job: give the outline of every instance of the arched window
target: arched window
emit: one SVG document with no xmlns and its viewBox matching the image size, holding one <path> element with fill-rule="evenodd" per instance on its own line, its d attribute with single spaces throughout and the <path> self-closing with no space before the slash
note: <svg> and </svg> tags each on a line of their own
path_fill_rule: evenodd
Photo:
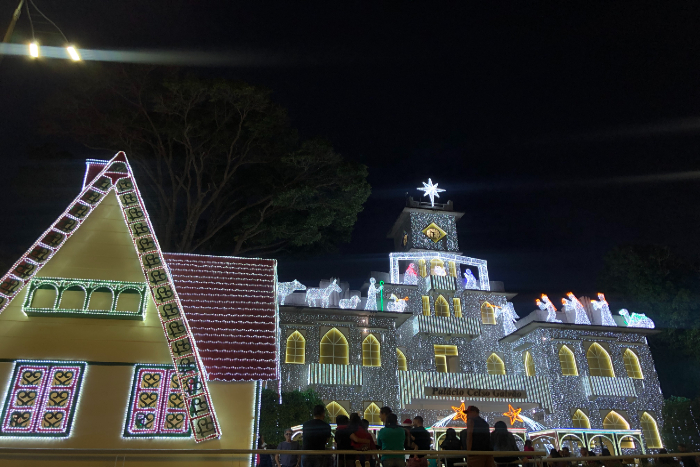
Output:
<svg viewBox="0 0 700 467">
<path fill-rule="evenodd" d="M 589 429 L 591 428 L 589 419 L 586 414 L 579 409 L 578 408 L 572 417 L 572 422 L 573 428 L 585 429 Z"/>
<path fill-rule="evenodd" d="M 422 307 L 423 315 L 425 316 L 429 316 L 431 315 L 430 306 L 430 297 L 428 296 L 422 296 Z"/>
<path fill-rule="evenodd" d="M 72 286 L 62 292 L 61 294 L 59 306 L 60 309 L 79 310 L 83 310 L 85 305 L 85 301 L 86 295 L 85 291 L 82 287 L 76 286 Z"/>
<path fill-rule="evenodd" d="M 644 412 L 640 418 L 640 422 L 644 437 L 648 448 L 661 448 L 663 447 L 657 424 L 654 418 L 648 413 Z"/>
<path fill-rule="evenodd" d="M 380 343 L 373 334 L 369 334 L 362 343 L 362 356 L 363 366 L 379 367 L 381 366 L 380 349 Z"/>
<path fill-rule="evenodd" d="M 285 362 L 293 364 L 305 364 L 305 339 L 301 333 L 295 330 L 287 339 L 286 350 L 286 355 Z"/>
<path fill-rule="evenodd" d="M 587 358 L 589 366 L 589 374 L 592 376 L 614 377 L 615 376 L 611 360 L 607 352 L 598 343 L 592 343 L 587 352 Z"/>
<path fill-rule="evenodd" d="M 440 274 L 440 272 L 444 272 L 444 261 L 438 258 L 435 258 L 430 260 L 430 274 L 433 275 L 443 275 L 445 274 Z M 435 268 L 441 268 L 439 269 L 435 270 L 437 269 Z"/>
<path fill-rule="evenodd" d="M 348 412 L 339 404 L 335 401 L 331 401 L 326 407 L 327 412 L 328 411 L 331 421 L 331 423 L 335 423 L 337 415 L 344 415 L 349 417 Z"/>
<path fill-rule="evenodd" d="M 453 299 L 454 313 L 455 317 L 462 318 L 461 298 L 455 297 Z"/>
<path fill-rule="evenodd" d="M 578 376 L 577 366 L 573 352 L 569 348 L 568 346 L 564 345 L 559 349 L 559 357 L 562 375 L 567 376 Z"/>
<path fill-rule="evenodd" d="M 421 277 L 425 277 L 427 276 L 427 272 L 426 263 L 425 259 L 419 259 L 418 261 L 419 273 Z"/>
<path fill-rule="evenodd" d="M 88 308 L 89 310 L 93 310 L 108 311 L 112 310 L 113 298 L 113 292 L 110 288 L 104 287 L 99 287 L 90 293 Z"/>
<path fill-rule="evenodd" d="M 134 289 L 127 289 L 120 292 L 118 296 L 117 301 L 116 311 L 127 311 L 136 312 L 140 311 L 140 305 L 142 297 L 140 292 Z"/>
<path fill-rule="evenodd" d="M 644 379 L 644 378 L 637 355 L 630 349 L 626 349 L 623 355 L 624 364 L 628 377 L 636 379 Z"/>
<path fill-rule="evenodd" d="M 381 423 L 380 412 L 380 408 L 373 402 L 364 410 L 364 418 L 369 421 L 370 425 L 380 425 Z"/>
<path fill-rule="evenodd" d="M 337 328 L 332 328 L 322 337 L 320 344 L 320 356 L 319 363 L 336 364 L 349 365 L 349 352 L 347 339 L 345 337 Z"/>
<path fill-rule="evenodd" d="M 483 324 L 491 324 L 495 325 L 496 323 L 495 313 L 493 305 L 486 301 L 481 306 L 481 318 Z"/>
<path fill-rule="evenodd" d="M 406 371 L 408 370 L 407 366 L 407 362 L 406 358 L 404 354 L 401 350 L 397 348 L 396 350 L 397 354 L 398 364 L 398 370 L 401 371 Z"/>
<path fill-rule="evenodd" d="M 493 353 L 487 358 L 487 372 L 492 375 L 504 375 L 506 374 L 504 362 L 499 356 Z"/>
<path fill-rule="evenodd" d="M 440 294 L 435 301 L 435 312 L 436 316 L 446 317 L 450 317 L 450 312 L 448 303 L 445 298 Z"/>
<path fill-rule="evenodd" d="M 536 371 L 533 357 L 529 351 L 526 351 L 523 356 L 525 371 L 527 376 L 536 376 Z"/>
<path fill-rule="evenodd" d="M 58 293 L 57 289 L 53 285 L 47 284 L 42 284 L 34 291 L 31 302 L 31 308 L 41 308 L 52 309 L 58 306 L 56 302 Z"/>
<path fill-rule="evenodd" d="M 607 430 L 630 430 L 630 425 L 621 415 L 614 411 L 610 411 L 606 416 L 603 421 L 603 428 Z"/>
</svg>

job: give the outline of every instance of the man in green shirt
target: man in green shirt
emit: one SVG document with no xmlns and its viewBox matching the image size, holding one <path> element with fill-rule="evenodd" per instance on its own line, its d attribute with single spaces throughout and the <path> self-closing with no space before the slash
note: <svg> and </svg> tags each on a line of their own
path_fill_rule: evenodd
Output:
<svg viewBox="0 0 700 467">
<path fill-rule="evenodd" d="M 391 413 L 386 416 L 386 423 L 385 427 L 381 429 L 377 435 L 377 443 L 381 450 L 400 451 L 404 451 L 404 444 L 406 437 L 406 433 L 403 427 L 398 425 L 398 419 L 396 414 Z M 382 455 L 382 463 L 384 467 L 405 467 L 405 455 Z"/>
</svg>

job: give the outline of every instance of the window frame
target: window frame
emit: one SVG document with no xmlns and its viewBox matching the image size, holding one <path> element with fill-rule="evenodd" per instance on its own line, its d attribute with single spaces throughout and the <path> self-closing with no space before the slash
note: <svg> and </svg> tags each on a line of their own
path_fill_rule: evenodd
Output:
<svg viewBox="0 0 700 467">
<path fill-rule="evenodd" d="M 569 346 L 564 344 L 559 348 L 558 355 L 562 376 L 579 376 L 578 367 L 574 353 Z M 565 372 L 565 366 L 562 357 L 566 359 L 567 367 L 570 366 L 567 364 L 571 363 L 573 368 L 573 373 Z"/>
<path fill-rule="evenodd" d="M 505 364 L 503 360 L 499 355 L 494 352 L 490 354 L 487 358 L 486 362 L 487 366 L 487 373 L 490 375 L 506 375 L 506 371 Z"/>
<path fill-rule="evenodd" d="M 294 330 L 287 338 L 286 342 L 285 353 L 285 363 L 290 364 L 305 364 L 305 348 L 306 340 L 304 336 L 298 330 Z M 293 354 L 290 362 L 290 349 L 293 350 Z M 290 342 L 294 342 L 294 346 L 290 346 Z M 296 338 L 296 336 L 300 337 L 301 339 Z M 300 360 L 302 361 L 298 361 L 300 356 Z M 301 353 L 298 351 L 301 350 Z"/>
<path fill-rule="evenodd" d="M 381 344 L 375 335 L 370 333 L 362 340 L 362 365 L 365 367 L 381 367 Z"/>
<path fill-rule="evenodd" d="M 340 330 L 335 327 L 333 327 L 326 332 L 322 337 L 319 344 L 319 363 L 326 364 L 330 364 L 349 365 L 349 344 L 347 338 Z M 337 342 L 328 342 L 324 344 L 332 346 L 332 355 L 324 355 L 323 349 L 324 341 L 332 333 L 333 336 L 339 336 L 340 338 Z M 336 356 L 336 347 L 343 347 L 345 351 L 345 356 Z M 329 359 L 333 361 L 323 361 Z M 341 362 L 336 362 L 336 360 L 341 360 Z"/>
</svg>

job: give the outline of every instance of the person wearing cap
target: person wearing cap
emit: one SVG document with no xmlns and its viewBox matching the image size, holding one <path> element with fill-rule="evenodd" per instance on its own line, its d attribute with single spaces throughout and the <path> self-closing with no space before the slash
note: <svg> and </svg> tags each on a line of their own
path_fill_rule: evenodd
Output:
<svg viewBox="0 0 700 467">
<path fill-rule="evenodd" d="M 462 432 L 466 432 L 462 442 L 467 445 L 462 447 L 468 451 L 492 451 L 490 436 L 490 428 L 488 424 L 484 419 L 480 417 L 478 408 L 474 406 L 470 406 L 466 409 L 467 419 L 467 429 Z M 467 457 L 467 462 L 470 467 L 492 467 L 494 464 L 494 459 L 492 455 L 472 455 Z"/>
</svg>

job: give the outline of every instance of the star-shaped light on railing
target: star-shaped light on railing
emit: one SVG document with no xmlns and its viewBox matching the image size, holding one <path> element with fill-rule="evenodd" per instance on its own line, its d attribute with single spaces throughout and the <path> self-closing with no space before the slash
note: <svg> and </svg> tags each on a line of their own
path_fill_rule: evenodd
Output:
<svg viewBox="0 0 700 467">
<path fill-rule="evenodd" d="M 460 420 L 460 418 L 463 422 L 467 423 L 467 415 L 465 411 L 465 407 L 464 402 L 462 402 L 460 407 L 458 407 L 452 406 L 452 408 L 455 412 L 455 414 L 453 418 L 453 420 Z"/>
<path fill-rule="evenodd" d="M 434 198 L 439 198 L 439 192 L 443 192 L 447 190 L 443 189 L 439 189 L 437 183 L 434 185 L 430 177 L 428 183 L 422 182 L 424 187 L 416 189 L 424 192 L 424 196 L 428 196 L 431 202 L 431 206 L 434 207 Z"/>
<path fill-rule="evenodd" d="M 509 417 L 511 426 L 512 425 L 514 425 L 515 421 L 518 421 L 523 422 L 523 420 L 520 415 L 522 408 L 514 409 L 512 405 L 508 404 L 510 410 L 502 415 Z"/>
</svg>

